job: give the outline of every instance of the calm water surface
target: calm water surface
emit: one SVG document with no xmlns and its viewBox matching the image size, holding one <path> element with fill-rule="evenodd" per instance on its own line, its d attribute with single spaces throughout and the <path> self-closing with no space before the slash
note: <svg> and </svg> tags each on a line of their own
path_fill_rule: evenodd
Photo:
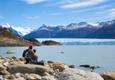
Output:
<svg viewBox="0 0 115 80">
<path fill-rule="evenodd" d="M 78 45 L 71 46 L 73 45 L 66 46 L 62 45 L 64 46 L 42 46 L 34 47 L 37 51 L 37 55 L 39 56 L 39 60 L 48 60 L 63 61 L 68 64 L 75 64 L 77 66 L 81 64 L 89 64 L 98 65 L 102 67 L 103 68 L 97 69 L 97 72 L 101 72 L 110 70 L 115 71 L 115 45 L 109 46 L 110 45 L 96 46 L 97 45 L 83 46 L 84 45 L 80 46 L 81 45 L 77 46 Z M 22 55 L 23 50 L 27 48 L 28 47 L 0 47 L 0 56 L 5 57 L 10 57 L 12 56 L 21 57 Z M 12 50 L 16 53 L 14 54 L 7 54 L 5 53 L 9 50 Z"/>
</svg>

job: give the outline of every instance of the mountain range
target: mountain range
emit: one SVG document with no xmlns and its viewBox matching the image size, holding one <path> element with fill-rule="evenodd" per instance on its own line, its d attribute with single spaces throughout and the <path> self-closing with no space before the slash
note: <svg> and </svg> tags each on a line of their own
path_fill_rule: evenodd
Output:
<svg viewBox="0 0 115 80">
<path fill-rule="evenodd" d="M 15 27 L 8 24 L 8 23 L 4 25 L 0 25 L 0 27 L 2 27 L 6 28 L 12 33 L 17 36 L 19 36 L 25 39 L 43 38 L 97 38 L 101 39 L 99 38 L 106 39 L 115 39 L 115 20 L 110 20 L 112 21 L 98 22 L 94 24 L 85 22 L 73 23 L 71 23 L 65 26 L 61 25 L 53 26 L 49 26 L 44 24 L 37 29 L 35 29 L 28 27 Z"/>
<path fill-rule="evenodd" d="M 49 26 L 44 24 L 36 30 L 35 30 L 24 36 L 22 36 L 26 39 L 37 38 L 95 38 L 110 39 L 114 39 L 115 37 L 115 20 L 110 20 L 112 21 L 100 22 L 99 22 L 95 24 L 84 22 L 76 23 L 72 23 L 66 26 L 61 25 L 55 26 Z"/>
</svg>

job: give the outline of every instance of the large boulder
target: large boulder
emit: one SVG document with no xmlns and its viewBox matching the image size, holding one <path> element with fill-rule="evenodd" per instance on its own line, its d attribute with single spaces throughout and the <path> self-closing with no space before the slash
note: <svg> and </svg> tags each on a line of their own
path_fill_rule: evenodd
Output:
<svg viewBox="0 0 115 80">
<path fill-rule="evenodd" d="M 115 80 L 115 72 L 106 72 L 101 75 L 104 79 L 105 80 Z"/>
<path fill-rule="evenodd" d="M 8 67 L 8 69 L 9 73 L 13 74 L 18 73 L 26 73 L 30 74 L 31 73 L 38 74 L 43 76 L 45 73 L 46 72 L 48 72 L 48 68 L 44 66 L 39 65 L 25 64 L 15 64 L 17 65 L 12 65 Z"/>
<path fill-rule="evenodd" d="M 66 68 L 63 72 L 59 73 L 58 78 L 59 76 L 59 80 L 105 80 L 98 74 L 93 72 L 89 72 L 78 69 L 68 68 Z"/>
<path fill-rule="evenodd" d="M 65 64 L 62 62 L 58 62 L 48 61 L 48 63 L 50 67 L 51 68 L 55 71 L 58 70 L 61 72 L 65 69 Z"/>
</svg>

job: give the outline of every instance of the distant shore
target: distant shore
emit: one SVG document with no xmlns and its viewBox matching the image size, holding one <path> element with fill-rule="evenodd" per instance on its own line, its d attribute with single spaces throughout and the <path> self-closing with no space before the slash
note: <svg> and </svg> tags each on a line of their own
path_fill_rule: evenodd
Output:
<svg viewBox="0 0 115 80">
<path fill-rule="evenodd" d="M 61 43 L 56 41 L 50 40 L 46 40 L 41 42 L 37 41 L 23 40 L 21 40 L 18 42 L 12 40 L 11 42 L 7 42 L 9 41 L 9 38 L 6 43 L 5 41 L 1 41 L 0 43 L 0 47 L 9 47 L 22 46 L 27 46 L 32 45 L 36 46 L 47 45 L 63 45 Z"/>
</svg>

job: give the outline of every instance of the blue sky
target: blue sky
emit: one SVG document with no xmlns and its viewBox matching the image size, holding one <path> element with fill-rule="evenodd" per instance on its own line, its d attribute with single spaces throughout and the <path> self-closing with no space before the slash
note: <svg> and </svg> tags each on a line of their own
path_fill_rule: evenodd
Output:
<svg viewBox="0 0 115 80">
<path fill-rule="evenodd" d="M 0 0 L 0 24 L 8 23 L 14 26 L 22 26 L 26 27 L 30 26 L 31 27 L 37 27 L 43 24 L 52 25 L 66 25 L 70 23 L 86 21 L 87 22 L 95 22 L 111 20 L 115 19 L 115 0 Z"/>
</svg>

